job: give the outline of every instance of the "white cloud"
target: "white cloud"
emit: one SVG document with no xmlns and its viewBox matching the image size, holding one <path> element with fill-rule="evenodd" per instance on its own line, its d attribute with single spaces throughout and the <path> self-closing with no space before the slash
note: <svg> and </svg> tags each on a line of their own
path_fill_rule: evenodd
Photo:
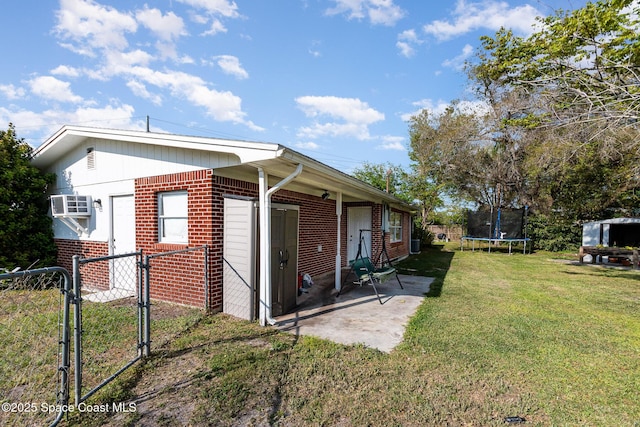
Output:
<svg viewBox="0 0 640 427">
<path fill-rule="evenodd" d="M 83 102 L 83 98 L 73 93 L 70 87 L 70 83 L 58 79 L 52 76 L 41 76 L 31 79 L 28 83 L 32 93 L 46 100 L 51 100 L 60 102 L 79 103 Z"/>
<path fill-rule="evenodd" d="M 197 76 L 177 71 L 158 71 L 145 67 L 134 67 L 130 71 L 137 79 L 160 88 L 169 90 L 172 96 L 185 99 L 194 105 L 205 109 L 207 115 L 218 121 L 227 121 L 245 125 L 254 130 L 259 131 L 265 130 L 247 119 L 246 113 L 241 110 L 241 98 L 228 91 L 217 91 L 209 88 L 206 82 Z"/>
<path fill-rule="evenodd" d="M 145 4 L 145 8 L 136 12 L 136 18 L 140 23 L 151 31 L 159 39 L 156 43 L 156 48 L 160 53 L 162 58 L 171 58 L 176 59 L 178 56 L 176 50 L 175 42 L 180 36 L 187 35 L 183 20 L 172 12 L 163 15 L 161 11 L 157 9 L 149 9 Z"/>
<path fill-rule="evenodd" d="M 438 116 L 444 113 L 452 104 L 441 100 L 435 102 L 430 99 L 423 99 L 412 103 L 417 109 L 412 112 L 403 114 L 401 116 L 402 120 L 409 121 L 414 116 L 418 115 L 421 111 L 425 109 L 429 111 L 430 115 L 434 116 Z M 483 115 L 490 112 L 490 107 L 486 102 L 480 101 L 469 101 L 463 100 L 456 103 L 456 110 L 462 113 L 469 114 L 476 114 Z"/>
<path fill-rule="evenodd" d="M 242 99 L 231 92 L 211 89 L 211 85 L 196 75 L 170 70 L 157 71 L 151 68 L 153 62 L 159 59 L 141 48 L 131 49 L 128 37 L 133 37 L 139 26 L 149 29 L 152 37 L 150 42 L 144 43 L 138 39 L 136 46 L 155 44 L 160 53 L 160 59 L 171 58 L 180 63 L 194 63 L 189 56 L 179 57 L 175 44 L 176 40 L 187 33 L 183 20 L 172 12 L 165 13 L 147 6 L 132 13 L 121 12 L 109 6 L 100 5 L 93 0 L 61 0 L 55 33 L 65 47 L 78 54 L 95 58 L 97 63 L 94 67 L 83 69 L 83 73 L 87 78 L 105 81 L 115 78 L 123 78 L 134 95 L 160 106 L 165 93 L 153 93 L 151 86 L 167 92 L 172 97 L 185 100 L 191 104 L 204 110 L 208 116 L 216 120 L 242 124 L 256 131 L 265 130 L 249 120 L 241 107 Z M 200 11 L 206 18 L 204 23 L 211 22 L 216 26 L 219 18 L 240 18 L 235 2 L 224 0 L 178 0 Z M 248 73 L 241 66 L 237 58 L 230 56 L 218 56 L 217 63 L 225 72 L 240 78 L 248 78 Z M 58 86 L 57 99 L 79 102 L 81 98 L 74 98 L 68 87 Z M 50 96 L 53 88 L 41 89 L 37 92 L 41 97 Z M 63 75 L 71 70 L 58 67 L 57 71 Z"/>
<path fill-rule="evenodd" d="M 77 68 L 64 65 L 61 65 L 57 67 L 50 71 L 52 75 L 57 75 L 71 77 L 76 77 L 80 76 L 81 72 Z"/>
<path fill-rule="evenodd" d="M 301 149 L 311 150 L 315 150 L 319 149 L 319 145 L 314 142 L 309 141 L 307 142 L 298 142 L 294 144 L 295 147 Z"/>
<path fill-rule="evenodd" d="M 318 40 L 314 40 L 311 42 L 311 46 L 308 50 L 309 54 L 315 58 L 321 57 L 322 53 L 319 49 L 319 48 L 322 44 L 322 42 Z"/>
<path fill-rule="evenodd" d="M 109 6 L 101 5 L 92 0 L 61 0 L 60 9 L 56 12 L 57 22 L 54 32 L 60 39 L 60 45 L 80 55 L 92 57 L 98 57 L 105 52 L 124 52 L 129 46 L 128 36 L 136 33 L 138 29 L 138 24 L 149 29 L 156 40 L 155 44 L 162 58 L 168 58 L 177 59 L 175 43 L 178 38 L 187 34 L 183 20 L 172 12 L 163 15 L 160 10 L 147 8 L 148 6 L 133 13 L 123 12 Z"/>
<path fill-rule="evenodd" d="M 180 36 L 188 34 L 185 29 L 183 20 L 172 12 L 170 12 L 165 15 L 158 9 L 149 9 L 145 4 L 145 8 L 136 12 L 136 19 L 155 34 L 162 40 L 167 41 L 172 41 L 177 40 Z"/>
<path fill-rule="evenodd" d="M 130 69 L 139 66 L 147 67 L 152 62 L 153 58 L 149 53 L 141 50 L 135 50 L 126 52 L 118 51 L 110 51 L 106 52 L 104 57 L 105 65 L 99 70 L 103 77 L 100 79 L 107 79 L 110 77 L 129 73 Z"/>
<path fill-rule="evenodd" d="M 453 15 L 453 20 L 436 20 L 423 27 L 424 32 L 434 36 L 440 40 L 446 40 L 480 29 L 487 29 L 495 32 L 501 27 L 509 28 L 524 35 L 528 35 L 533 31 L 536 17 L 541 15 L 540 11 L 529 5 L 517 6 L 512 9 L 506 1 L 484 0 L 480 2 L 469 2 L 465 0 L 458 0 Z"/>
<path fill-rule="evenodd" d="M 384 114 L 377 111 L 373 108 L 369 107 L 367 103 L 355 98 L 343 98 L 332 96 L 303 96 L 296 99 L 297 104 L 305 113 L 309 117 L 315 117 L 321 115 L 327 115 L 334 118 L 342 118 L 349 122 L 370 124 L 384 119 Z"/>
<path fill-rule="evenodd" d="M 147 88 L 144 84 L 135 80 L 131 80 L 126 83 L 127 87 L 131 90 L 133 94 L 141 98 L 146 99 L 153 103 L 155 105 L 162 105 L 162 97 L 159 95 L 150 93 Z"/>
<path fill-rule="evenodd" d="M 236 3 L 234 1 L 222 0 L 177 0 L 181 3 L 183 3 L 195 8 L 204 9 L 209 14 L 214 15 L 218 15 L 229 18 L 236 18 L 240 17 Z"/>
<path fill-rule="evenodd" d="M 241 17 L 236 4 L 234 1 L 224 0 L 177 0 L 180 2 L 188 5 L 196 9 L 203 9 L 205 16 L 198 13 L 192 15 L 192 19 L 196 22 L 202 24 L 206 24 L 210 22 L 210 29 L 202 34 L 204 35 L 214 35 L 221 32 L 226 32 L 227 30 L 219 17 L 233 19 Z"/>
<path fill-rule="evenodd" d="M 315 138 L 324 135 L 354 137 L 361 140 L 370 139 L 369 125 L 385 119 L 384 114 L 372 108 L 366 102 L 352 98 L 341 98 L 333 96 L 303 96 L 295 99 L 299 108 L 304 112 L 306 116 L 316 120 L 321 117 L 328 117 L 330 121 L 323 123 L 316 121 L 310 126 L 299 128 L 298 135 L 302 137 Z"/>
<path fill-rule="evenodd" d="M 423 41 L 419 39 L 414 29 L 409 29 L 411 30 L 406 30 L 397 35 L 397 41 L 396 46 L 400 50 L 400 54 L 408 58 L 415 54 L 415 46 L 419 45 L 423 43 Z"/>
<path fill-rule="evenodd" d="M 224 25 L 221 21 L 217 19 L 213 19 L 210 26 L 209 30 L 202 33 L 203 36 L 216 35 L 214 34 L 222 33 L 226 33 L 227 31 L 226 27 Z"/>
<path fill-rule="evenodd" d="M 245 79 L 249 77 L 249 75 L 247 71 L 243 69 L 238 58 L 234 56 L 230 55 L 220 55 L 213 58 L 217 63 L 217 64 L 223 71 L 226 74 L 232 75 L 239 79 Z"/>
<path fill-rule="evenodd" d="M 19 99 L 25 96 L 25 92 L 24 88 L 19 87 L 15 87 L 12 83 L 8 85 L 0 85 L 0 92 L 2 92 L 7 99 L 12 100 Z"/>
<path fill-rule="evenodd" d="M 98 108 L 82 108 L 66 113 L 67 118 L 61 123 L 95 123 L 99 122 L 101 127 L 121 128 L 132 129 L 142 129 L 142 121 L 135 121 L 133 116 L 134 112 L 134 107 L 124 104 L 122 105 L 110 105 Z"/>
<path fill-rule="evenodd" d="M 417 109 L 411 112 L 402 114 L 401 117 L 402 120 L 407 122 L 414 116 L 418 115 L 423 109 L 427 109 L 431 113 L 437 115 L 442 114 L 451 104 L 442 100 L 434 101 L 430 99 L 422 99 L 411 104 Z"/>
<path fill-rule="evenodd" d="M 130 14 L 121 12 L 109 6 L 101 5 L 92 0 L 60 0 L 60 8 L 56 14 L 57 18 L 57 24 L 54 32 L 63 40 L 69 40 L 75 44 L 61 42 L 61 45 L 81 55 L 95 56 L 95 49 L 124 49 L 129 45 L 125 34 L 137 31 L 137 24 L 135 20 Z"/>
<path fill-rule="evenodd" d="M 332 0 L 336 3 L 335 7 L 328 9 L 324 12 L 328 15 L 335 15 L 344 14 L 348 15 L 348 19 L 356 19 L 360 20 L 367 18 L 372 25 L 379 25 L 392 26 L 405 16 L 405 11 L 398 6 L 391 0 Z"/>
<path fill-rule="evenodd" d="M 459 71 L 463 69 L 465 62 L 468 58 L 472 56 L 474 49 L 471 45 L 467 44 L 463 47 L 461 54 L 451 59 L 445 60 L 442 65 L 446 67 L 449 67 Z"/>
<path fill-rule="evenodd" d="M 377 147 L 380 149 L 385 150 L 402 151 L 406 151 L 406 146 L 405 148 L 404 142 L 405 138 L 398 136 L 382 136 L 383 143 Z"/>
<path fill-rule="evenodd" d="M 0 120 L 5 123 L 11 122 L 29 124 L 25 128 L 15 125 L 20 137 L 24 137 L 32 146 L 36 147 L 42 143 L 45 139 L 58 130 L 65 124 L 73 123 L 78 124 L 91 124 L 95 126 L 124 129 L 144 129 L 145 123 L 134 118 L 134 107 L 125 104 L 119 105 L 108 105 L 102 108 L 82 107 L 69 111 L 57 108 L 38 112 L 23 110 L 16 110 L 0 107 Z"/>
</svg>

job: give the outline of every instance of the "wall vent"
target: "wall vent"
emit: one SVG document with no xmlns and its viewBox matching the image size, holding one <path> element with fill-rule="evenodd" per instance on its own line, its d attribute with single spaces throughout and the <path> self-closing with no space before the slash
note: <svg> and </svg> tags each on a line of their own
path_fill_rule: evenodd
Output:
<svg viewBox="0 0 640 427">
<path fill-rule="evenodd" d="M 86 156 L 87 162 L 87 169 L 91 170 L 95 169 L 95 150 L 92 146 L 86 149 L 87 158 Z"/>
</svg>

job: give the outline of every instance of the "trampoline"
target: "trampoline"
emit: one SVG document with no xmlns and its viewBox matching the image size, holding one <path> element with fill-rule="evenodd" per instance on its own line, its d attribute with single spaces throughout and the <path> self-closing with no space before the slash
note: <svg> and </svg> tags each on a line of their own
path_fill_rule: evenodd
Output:
<svg viewBox="0 0 640 427">
<path fill-rule="evenodd" d="M 488 242 L 489 252 L 491 252 L 491 242 L 501 243 L 503 242 L 508 243 L 509 250 L 509 254 L 513 253 L 512 252 L 512 243 L 523 243 L 523 254 L 526 254 L 527 244 L 532 239 L 528 238 L 497 238 L 481 237 L 463 236 L 461 239 L 461 251 L 465 250 L 464 249 L 464 245 L 465 241 L 471 241 L 472 251 L 476 250 L 475 249 L 475 242 Z"/>
</svg>

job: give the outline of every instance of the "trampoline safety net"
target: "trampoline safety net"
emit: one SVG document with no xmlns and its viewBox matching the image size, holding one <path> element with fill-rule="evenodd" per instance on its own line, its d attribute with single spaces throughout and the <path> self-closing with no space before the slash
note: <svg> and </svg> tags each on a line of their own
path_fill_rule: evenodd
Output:
<svg viewBox="0 0 640 427">
<path fill-rule="evenodd" d="M 489 208 L 482 208 L 476 211 L 469 211 L 467 219 L 467 235 L 475 237 L 484 237 L 499 238 L 501 233 L 505 233 L 503 238 L 523 238 L 524 232 L 525 209 L 516 209 L 502 208 L 498 210 L 494 210 L 492 216 Z M 491 231 L 488 224 L 491 223 Z"/>
</svg>

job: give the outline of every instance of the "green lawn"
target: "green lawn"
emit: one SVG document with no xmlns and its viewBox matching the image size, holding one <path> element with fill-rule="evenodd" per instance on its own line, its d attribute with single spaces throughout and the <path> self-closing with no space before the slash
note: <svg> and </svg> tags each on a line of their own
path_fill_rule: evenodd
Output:
<svg viewBox="0 0 640 427">
<path fill-rule="evenodd" d="M 521 415 L 535 423 L 546 425 L 640 425 L 640 272 L 583 265 L 571 265 L 552 259 L 552 254 L 542 253 L 531 255 L 478 252 L 456 252 L 449 269 L 442 277 L 442 293 L 439 298 L 428 299 L 410 324 L 401 352 L 426 355 L 415 363 L 415 369 L 438 370 L 443 385 L 461 384 L 454 400 L 462 406 L 450 411 L 461 415 L 456 422 L 482 425 L 484 420 L 512 413 Z"/>
<path fill-rule="evenodd" d="M 508 415 L 526 418 L 526 425 L 559 426 L 640 426 L 640 271 L 572 265 L 547 252 L 531 254 L 477 251 L 461 251 L 454 244 L 427 250 L 401 263 L 398 268 L 437 278 L 431 290 L 407 327 L 404 342 L 389 355 L 361 346 L 346 346 L 310 337 L 297 337 L 223 315 L 202 316 L 178 334 L 174 323 L 163 324 L 176 338 L 154 350 L 153 356 L 129 371 L 93 399 L 95 403 L 137 401 L 137 412 L 130 414 L 87 414 L 72 416 L 66 423 L 73 425 L 162 425 L 393 426 L 451 425 L 456 426 L 503 426 Z"/>
</svg>

